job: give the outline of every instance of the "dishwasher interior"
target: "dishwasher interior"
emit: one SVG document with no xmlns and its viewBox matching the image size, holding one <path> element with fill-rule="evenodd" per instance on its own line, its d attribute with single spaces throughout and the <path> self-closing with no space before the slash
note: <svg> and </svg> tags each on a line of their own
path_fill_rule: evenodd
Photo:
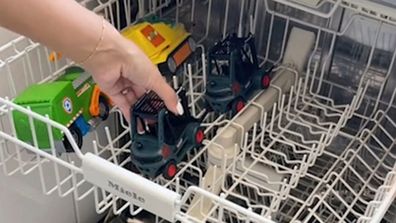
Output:
<svg viewBox="0 0 396 223">
<path fill-rule="evenodd" d="M 126 211 L 136 216 L 144 209 L 154 213 L 156 222 L 178 221 L 188 222 L 395 222 L 396 216 L 396 88 L 396 77 L 394 67 L 396 52 L 396 7 L 383 1 L 321 0 L 141 0 L 85 0 L 80 3 L 103 16 L 120 30 L 146 16 L 153 15 L 183 24 L 197 42 L 197 50 L 175 75 L 167 78 L 172 86 L 185 88 L 193 116 L 202 118 L 206 136 L 202 147 L 192 150 L 180 164 L 175 178 L 167 180 L 160 176 L 149 181 L 136 175 L 130 161 L 130 127 L 117 108 L 111 110 L 110 121 L 97 125 L 92 133 L 94 141 L 85 143 L 90 151 L 79 150 L 76 146 L 73 154 L 59 153 L 52 139 L 52 149 L 46 152 L 38 148 L 35 142 L 29 144 L 17 139 L 11 111 L 16 110 L 28 115 L 32 137 L 36 135 L 34 125 L 43 124 L 49 128 L 69 132 L 64 126 L 13 103 L 12 99 L 30 84 L 55 80 L 73 62 L 61 57 L 52 61 L 47 60 L 51 50 L 25 37 L 19 37 L 0 47 L 0 74 L 8 83 L 9 89 L 0 89 L 0 169 L 7 175 L 21 174 L 27 175 L 38 170 L 43 193 L 48 194 L 57 193 L 60 198 L 72 194 L 76 200 L 83 200 L 93 194 L 96 211 L 101 214 L 111 209 L 116 215 Z M 214 44 L 233 32 L 239 36 L 254 35 L 260 65 L 265 68 L 273 67 L 270 87 L 254 94 L 243 109 L 234 116 L 207 111 L 205 98 L 208 70 L 207 52 Z"/>
</svg>

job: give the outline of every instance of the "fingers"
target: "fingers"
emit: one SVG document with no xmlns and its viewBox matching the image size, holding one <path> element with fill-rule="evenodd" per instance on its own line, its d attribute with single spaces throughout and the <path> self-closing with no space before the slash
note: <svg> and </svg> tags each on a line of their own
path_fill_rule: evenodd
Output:
<svg viewBox="0 0 396 223">
<path fill-rule="evenodd" d="M 125 119 L 129 122 L 130 122 L 131 115 L 130 112 L 130 106 L 134 103 L 130 103 L 130 102 L 128 99 L 129 95 L 128 97 L 120 93 L 121 94 L 114 95 L 112 98 L 113 102 L 116 104 L 123 114 Z M 128 93 L 128 95 L 130 94 L 132 93 Z"/>
<path fill-rule="evenodd" d="M 183 109 L 180 103 L 177 95 L 174 90 L 170 87 L 163 77 L 159 75 L 151 75 L 150 80 L 148 88 L 153 91 L 157 93 L 157 94 L 164 102 L 167 108 L 171 111 L 176 114 L 182 115 L 183 113 Z"/>
<path fill-rule="evenodd" d="M 122 79 L 122 81 L 118 82 L 114 89 L 113 95 L 111 95 L 111 97 L 114 102 L 122 112 L 124 115 L 125 119 L 129 122 L 130 122 L 131 114 L 130 115 L 131 110 L 131 106 L 136 103 L 137 99 L 142 95 L 143 95 L 145 91 L 144 88 L 134 85 L 130 81 L 126 79 Z"/>
<path fill-rule="evenodd" d="M 133 89 L 136 100 L 137 100 L 146 93 L 146 89 L 142 87 L 137 85 L 133 85 Z"/>
<path fill-rule="evenodd" d="M 183 109 L 181 105 L 178 106 L 178 98 L 175 92 L 167 83 L 160 73 L 158 69 L 141 49 L 131 42 L 132 41 L 127 41 L 130 49 L 132 49 L 132 55 L 127 57 L 132 60 L 127 62 L 128 65 L 123 66 L 121 75 L 130 81 L 136 86 L 140 86 L 147 90 L 153 90 L 164 102 L 167 108 L 171 111 L 176 114 L 183 114 Z"/>
<path fill-rule="evenodd" d="M 145 130 L 142 122 L 141 119 L 137 119 L 137 130 L 138 134 L 144 134 L 145 132 Z"/>
</svg>

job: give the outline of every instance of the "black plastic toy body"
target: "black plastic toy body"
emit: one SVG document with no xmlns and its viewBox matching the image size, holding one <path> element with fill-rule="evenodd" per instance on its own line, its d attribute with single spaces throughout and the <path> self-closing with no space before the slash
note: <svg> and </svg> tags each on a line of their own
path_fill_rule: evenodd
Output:
<svg viewBox="0 0 396 223">
<path fill-rule="evenodd" d="M 145 95 L 136 103 L 131 112 L 131 132 L 132 136 L 131 155 L 131 159 L 133 163 L 141 173 L 149 177 L 155 177 L 162 173 L 166 179 L 170 179 L 174 177 L 177 172 L 177 165 L 191 149 L 201 146 L 205 134 L 200 126 L 200 121 L 192 117 L 189 111 L 185 91 L 180 91 L 179 96 L 184 110 L 184 114 L 180 116 L 174 114 L 166 108 L 163 101 L 152 91 Z"/>
<path fill-rule="evenodd" d="M 270 71 L 265 71 L 259 67 L 253 36 L 251 35 L 243 38 L 239 38 L 234 34 L 227 37 L 209 50 L 208 61 L 208 72 L 206 93 L 205 98 L 210 108 L 220 113 L 224 113 L 230 110 L 234 114 L 242 110 L 246 102 L 250 97 L 254 90 L 268 88 L 271 80 L 269 75 Z"/>
</svg>

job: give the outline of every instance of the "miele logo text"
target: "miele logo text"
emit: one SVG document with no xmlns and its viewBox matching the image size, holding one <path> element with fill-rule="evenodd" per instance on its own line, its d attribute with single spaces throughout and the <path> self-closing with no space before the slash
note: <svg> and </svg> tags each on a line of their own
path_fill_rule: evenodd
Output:
<svg viewBox="0 0 396 223">
<path fill-rule="evenodd" d="M 128 196 L 129 197 L 142 203 L 145 203 L 145 199 L 137 194 L 137 193 L 129 191 L 125 189 L 117 184 L 112 182 L 109 179 L 108 181 L 108 186 L 113 189 L 119 192 Z"/>
</svg>

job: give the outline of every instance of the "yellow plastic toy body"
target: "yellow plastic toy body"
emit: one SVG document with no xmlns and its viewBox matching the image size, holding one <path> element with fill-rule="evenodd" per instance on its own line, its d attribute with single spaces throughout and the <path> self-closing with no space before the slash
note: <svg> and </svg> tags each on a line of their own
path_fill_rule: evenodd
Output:
<svg viewBox="0 0 396 223">
<path fill-rule="evenodd" d="M 128 27 L 121 31 L 122 35 L 136 44 L 142 49 L 154 64 L 159 65 L 160 69 L 162 64 L 172 73 L 174 73 L 181 63 L 182 64 L 195 49 L 196 47 L 195 41 L 191 38 L 191 34 L 187 32 L 182 24 L 171 25 L 163 22 L 150 23 L 145 21 Z"/>
</svg>

